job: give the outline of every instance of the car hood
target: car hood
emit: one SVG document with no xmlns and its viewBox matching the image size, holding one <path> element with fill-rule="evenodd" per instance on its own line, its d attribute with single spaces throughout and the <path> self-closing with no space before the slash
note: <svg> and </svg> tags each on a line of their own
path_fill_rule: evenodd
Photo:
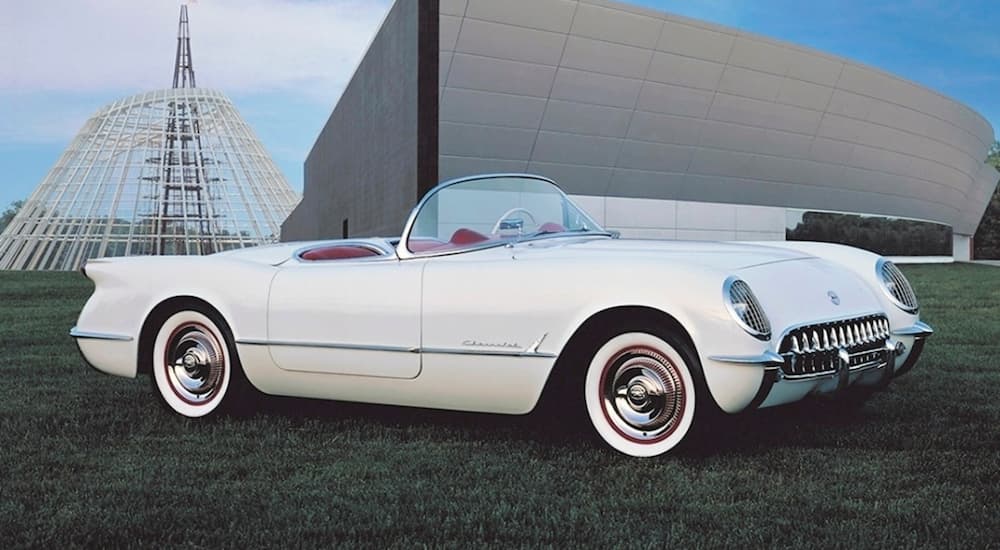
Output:
<svg viewBox="0 0 1000 550">
<path fill-rule="evenodd" d="M 685 269 L 700 268 L 721 277 L 736 276 L 746 281 L 763 304 L 776 327 L 789 326 L 803 322 L 802 313 L 807 311 L 816 319 L 846 318 L 879 312 L 883 310 L 868 284 L 844 266 L 804 252 L 757 243 L 679 241 L 623 240 L 581 238 L 573 242 L 563 239 L 523 243 L 515 249 L 527 248 L 533 252 L 515 252 L 517 257 L 542 259 L 551 257 L 555 260 L 585 258 L 602 263 L 609 262 L 627 266 L 654 263 Z"/>
<path fill-rule="evenodd" d="M 527 242 L 518 247 L 518 255 L 548 254 L 572 256 L 578 254 L 588 256 L 608 256 L 640 260 L 645 258 L 668 259 L 718 270 L 731 271 L 766 264 L 814 258 L 810 255 L 797 251 L 757 244 L 749 244 L 730 242 L 643 240 L 621 239 L 597 239 L 591 238 L 571 239 L 554 238 Z"/>
</svg>

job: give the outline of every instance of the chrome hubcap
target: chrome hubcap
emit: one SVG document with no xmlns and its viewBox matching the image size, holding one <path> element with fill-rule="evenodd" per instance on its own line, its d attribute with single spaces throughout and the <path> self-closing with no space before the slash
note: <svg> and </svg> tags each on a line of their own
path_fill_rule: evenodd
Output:
<svg viewBox="0 0 1000 550">
<path fill-rule="evenodd" d="M 620 433 L 631 439 L 643 442 L 651 442 L 661 439 L 673 431 L 680 419 L 685 401 L 685 389 L 676 366 L 667 358 L 649 349 L 639 348 L 627 350 L 619 355 L 607 366 L 602 384 L 602 397 L 606 415 Z"/>
<path fill-rule="evenodd" d="M 213 399 L 222 384 L 224 371 L 224 356 L 219 342 L 205 327 L 195 324 L 180 327 L 168 343 L 166 354 L 166 373 L 169 384 L 178 397 L 191 404 L 203 404 Z"/>
</svg>

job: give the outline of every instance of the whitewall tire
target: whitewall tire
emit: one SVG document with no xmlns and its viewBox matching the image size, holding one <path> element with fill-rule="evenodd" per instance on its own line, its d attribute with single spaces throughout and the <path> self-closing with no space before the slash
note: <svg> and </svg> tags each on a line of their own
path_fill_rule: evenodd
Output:
<svg viewBox="0 0 1000 550">
<path fill-rule="evenodd" d="M 592 424 L 598 435 L 611 447 L 627 455 L 638 457 L 652 457 L 668 452 L 679 444 L 691 428 L 695 416 L 696 388 L 691 366 L 680 351 L 662 338 L 643 332 L 628 332 L 611 338 L 599 348 L 590 361 L 584 384 L 586 407 Z"/>
<path fill-rule="evenodd" d="M 209 416 L 219 410 L 230 395 L 235 375 L 242 375 L 241 369 L 230 351 L 227 335 L 215 320 L 198 311 L 184 310 L 169 316 L 157 332 L 152 351 L 152 378 L 159 397 L 170 410 L 189 418 L 200 418 Z"/>
</svg>

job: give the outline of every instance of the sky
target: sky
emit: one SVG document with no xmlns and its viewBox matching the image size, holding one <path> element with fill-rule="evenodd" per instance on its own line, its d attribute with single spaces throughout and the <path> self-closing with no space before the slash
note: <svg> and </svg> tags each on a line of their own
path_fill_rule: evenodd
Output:
<svg viewBox="0 0 1000 550">
<path fill-rule="evenodd" d="M 0 28 L 0 211 L 13 201 L 29 197 L 85 121 L 102 106 L 127 95 L 171 86 L 179 0 L 3 0 L 5 13 Z M 261 138 L 294 189 L 301 191 L 304 159 L 389 8 L 390 0 L 200 0 L 189 5 L 193 58 L 199 87 L 224 90 Z M 1000 129 L 1000 27 L 993 0 L 629 0 L 637 4 L 726 25 L 815 48 L 877 67 L 931 88 L 967 104 Z"/>
</svg>

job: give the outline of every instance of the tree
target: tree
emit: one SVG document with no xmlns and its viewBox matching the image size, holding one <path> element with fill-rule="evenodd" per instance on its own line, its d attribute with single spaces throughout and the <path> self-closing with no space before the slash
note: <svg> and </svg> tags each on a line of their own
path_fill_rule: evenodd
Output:
<svg viewBox="0 0 1000 550">
<path fill-rule="evenodd" d="M 19 200 L 11 203 L 9 207 L 0 215 L 0 232 L 2 232 L 10 223 L 18 212 L 24 205 L 25 201 L 23 200 Z"/>
<path fill-rule="evenodd" d="M 1000 259 L 1000 187 L 999 185 L 989 204 L 974 238 L 974 254 L 976 259 Z M 1000 171 L 1000 141 L 996 141 L 990 149 L 986 162 Z"/>
</svg>

